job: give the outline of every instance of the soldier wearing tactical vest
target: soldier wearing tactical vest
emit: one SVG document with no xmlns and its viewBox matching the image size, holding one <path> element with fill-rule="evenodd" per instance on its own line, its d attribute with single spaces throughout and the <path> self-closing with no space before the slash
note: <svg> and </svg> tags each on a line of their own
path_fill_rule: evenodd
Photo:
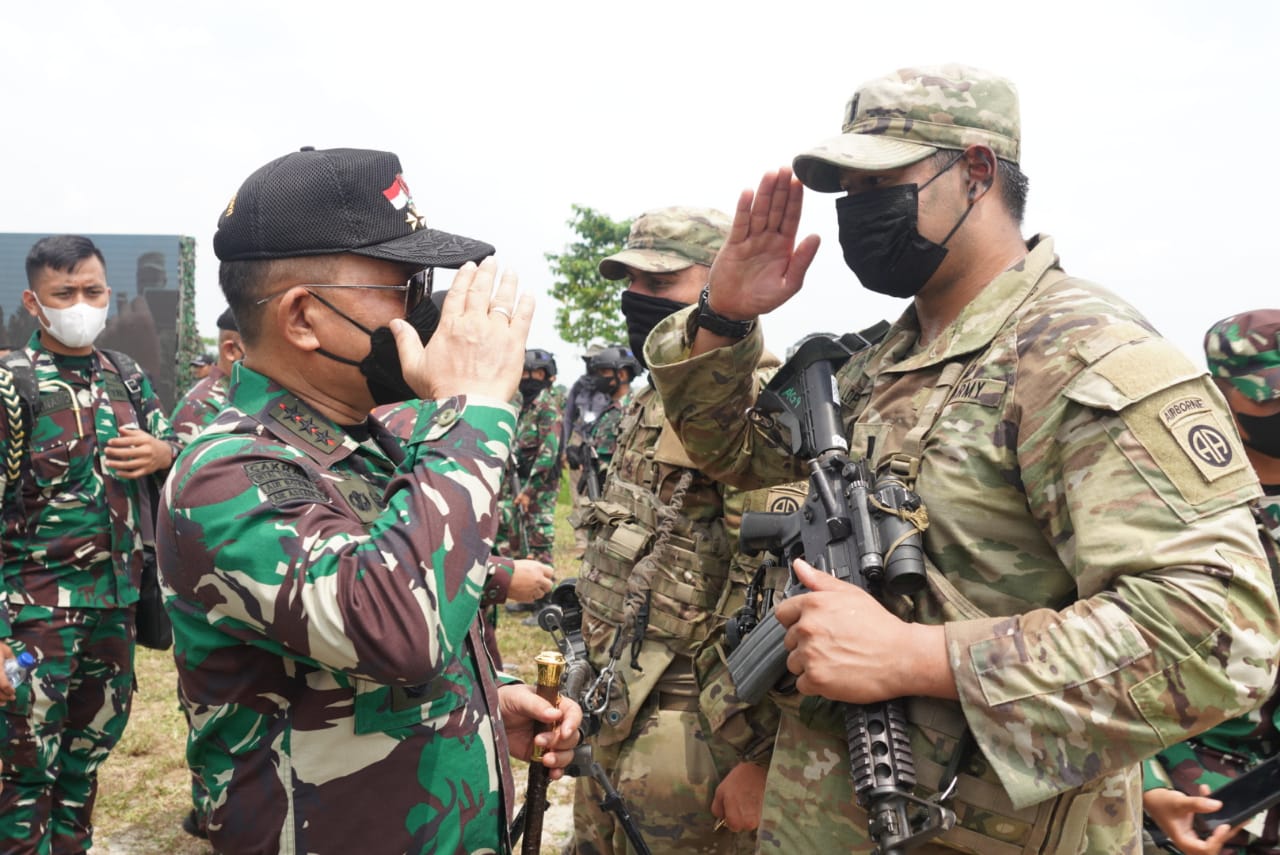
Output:
<svg viewBox="0 0 1280 855">
<path fill-rule="evenodd" d="M 713 735 L 699 709 L 694 653 L 723 623 L 717 611 L 729 577 L 736 536 L 725 523 L 736 521 L 741 497 L 699 472 L 684 452 L 652 387 L 636 392 L 620 424 L 617 443 L 601 499 L 590 508 L 587 522 L 590 539 L 576 588 L 584 609 L 583 632 L 595 668 L 616 671 L 615 694 L 604 714 L 604 726 L 595 739 L 595 754 L 628 802 L 646 842 L 654 853 L 745 853 L 752 850 L 765 771 L 762 758 L 773 731 L 753 728 L 748 716 L 736 716 Z M 624 250 L 599 262 L 602 276 L 629 282 L 620 302 L 635 353 L 660 319 L 697 301 L 711 263 L 727 232 L 728 217 L 712 209 L 673 207 L 647 212 L 634 221 Z M 600 810 L 594 782 L 580 777 L 575 790 L 575 852 L 581 855 L 620 855 L 628 851 L 625 836 L 611 814 Z M 761 356 L 760 370 L 777 366 L 775 358 Z"/>
<path fill-rule="evenodd" d="M 795 573 L 811 591 L 775 605 L 796 687 L 806 698 L 799 715 L 783 715 L 770 767 L 759 841 L 763 852 L 872 851 L 866 812 L 854 802 L 843 713 L 833 702 L 864 704 L 904 698 L 919 793 L 947 803 L 957 824 L 913 852 L 1044 853 L 1137 853 L 1141 847 L 1141 759 L 1260 704 L 1272 690 L 1278 650 L 1276 593 L 1249 506 L 1261 494 L 1219 391 L 1134 309 L 1097 285 L 1064 274 L 1048 236 L 1021 237 L 1026 181 L 1020 170 L 1017 94 L 1009 80 L 963 65 L 903 69 L 862 86 L 847 104 L 842 134 L 796 157 L 793 168 L 769 173 L 738 201 L 732 233 L 711 271 L 708 300 L 661 323 L 647 342 L 646 359 L 685 449 L 705 472 L 747 488 L 804 477 L 803 462 L 777 451 L 743 414 L 756 400 L 748 372 L 763 344 L 751 322 L 796 295 L 818 247 L 817 235 L 797 241 L 804 188 L 835 194 L 843 257 L 865 288 L 913 301 L 880 341 L 848 360 L 836 376 L 850 458 L 900 479 L 922 499 L 929 519 L 922 536 L 929 587 L 890 610 L 865 591 L 795 561 Z M 719 333 L 701 318 L 705 313 L 746 327 L 738 336 Z M 874 320 L 851 315 L 841 327 L 860 330 Z"/>
</svg>

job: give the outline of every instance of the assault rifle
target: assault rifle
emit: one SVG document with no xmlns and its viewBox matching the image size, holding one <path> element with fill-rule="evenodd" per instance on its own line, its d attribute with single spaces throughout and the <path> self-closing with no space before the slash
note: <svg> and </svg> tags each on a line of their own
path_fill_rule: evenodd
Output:
<svg viewBox="0 0 1280 855">
<path fill-rule="evenodd" d="M 591 744 L 587 740 L 599 732 L 602 714 L 609 701 L 611 680 L 601 680 L 588 660 L 586 646 L 581 634 L 582 610 L 576 592 L 576 579 L 569 579 L 558 585 L 549 596 L 550 602 L 539 610 L 537 617 L 539 626 L 552 635 L 557 647 L 567 660 L 560 694 L 572 698 L 583 709 L 582 742 L 575 748 L 573 759 L 565 769 L 566 774 L 573 776 L 589 775 L 596 781 L 604 795 L 599 804 L 601 808 L 614 814 L 637 855 L 652 855 L 621 795 L 612 784 L 604 770 L 594 758 Z"/>
<path fill-rule="evenodd" d="M 833 373 L 856 352 L 879 337 L 868 333 L 817 337 L 805 342 L 762 392 L 752 417 L 772 439 L 809 463 L 809 490 L 802 507 L 791 513 L 748 512 L 743 515 L 740 536 L 743 552 L 770 551 L 788 566 L 801 556 L 816 568 L 858 586 L 877 597 L 912 594 L 925 586 L 926 574 L 920 533 L 927 523 L 919 497 L 893 473 L 875 477 L 864 462 L 849 461 Z M 865 705 L 845 705 L 845 721 L 853 783 L 859 805 L 867 811 L 869 828 L 878 855 L 897 855 L 954 826 L 955 813 L 938 803 L 914 796 L 915 773 L 904 707 L 901 699 Z M 750 603 L 733 621 L 728 635 L 742 639 L 727 659 L 738 697 L 749 703 L 757 701 L 786 674 L 785 630 L 771 610 L 759 621 Z M 807 592 L 792 573 L 783 598 Z M 789 436 L 784 442 L 778 428 L 785 428 Z"/>
<path fill-rule="evenodd" d="M 578 493 L 585 493 L 590 502 L 599 500 L 602 494 L 604 476 L 598 454 L 594 446 L 588 441 L 584 440 L 581 444 L 566 449 L 566 457 L 573 468 L 581 467 L 583 471 L 578 484 Z"/>
</svg>

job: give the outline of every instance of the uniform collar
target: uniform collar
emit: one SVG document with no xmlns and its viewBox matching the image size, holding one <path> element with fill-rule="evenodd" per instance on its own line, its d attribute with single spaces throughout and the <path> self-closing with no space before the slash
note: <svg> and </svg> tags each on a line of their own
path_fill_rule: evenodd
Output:
<svg viewBox="0 0 1280 855">
<path fill-rule="evenodd" d="M 257 421 L 268 431 L 283 442 L 305 453 L 326 469 L 357 451 L 359 445 L 342 428 L 294 394 L 265 376 L 237 362 L 233 369 L 229 390 L 229 403 Z"/>
<path fill-rule="evenodd" d="M 1047 271 L 1059 265 L 1051 237 L 1036 235 L 1027 242 L 1028 254 L 989 283 L 960 313 L 927 348 L 902 358 L 919 338 L 919 325 L 914 306 L 909 307 L 889 331 L 883 351 L 888 362 L 884 370 L 899 372 L 910 372 L 955 359 L 987 347 L 1038 284 Z"/>
</svg>

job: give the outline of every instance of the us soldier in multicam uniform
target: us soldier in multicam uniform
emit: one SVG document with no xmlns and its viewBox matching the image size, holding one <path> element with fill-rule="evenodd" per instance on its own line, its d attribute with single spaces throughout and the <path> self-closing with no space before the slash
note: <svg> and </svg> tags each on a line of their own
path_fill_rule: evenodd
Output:
<svg viewBox="0 0 1280 855">
<path fill-rule="evenodd" d="M 1247 504 L 1260 492 L 1216 388 L 1136 312 L 1109 292 L 1063 273 L 1048 236 L 1022 240 L 1018 102 L 1011 82 L 975 69 L 947 66 L 904 70 L 862 86 L 848 105 L 843 135 L 795 158 L 796 175 L 811 189 L 849 194 L 836 201 L 844 257 L 866 288 L 915 300 L 879 344 L 851 359 L 836 376 L 852 455 L 913 482 L 928 511 L 929 589 L 905 608 L 906 623 L 863 591 L 796 562 L 796 575 L 814 592 L 776 605 L 803 704 L 799 716 L 784 715 L 770 768 L 759 842 L 763 852 L 870 851 L 865 813 L 854 804 L 842 718 L 825 699 L 859 704 L 906 697 L 920 793 L 933 793 L 965 730 L 977 747 L 961 756 L 954 829 L 913 851 L 1135 853 L 1141 848 L 1140 761 L 1160 749 L 1259 705 L 1271 690 L 1276 670 L 1277 597 Z M 746 370 L 762 347 L 759 333 L 717 335 L 690 311 L 668 318 L 649 338 L 646 360 L 686 450 L 709 474 L 745 486 L 793 480 L 805 474 L 798 461 L 774 451 L 741 415 L 755 397 Z M 733 230 L 711 273 L 707 310 L 728 321 L 749 322 L 794 296 L 819 245 L 815 235 L 796 244 L 803 190 L 783 168 L 739 199 Z"/>
<path fill-rule="evenodd" d="M 494 670 L 480 637 L 478 610 L 498 598 L 508 579 L 489 561 L 500 475 L 514 433 L 515 411 L 506 403 L 515 390 L 533 306 L 508 273 L 492 296 L 495 269 L 486 244 L 426 227 L 391 152 L 305 149 L 270 162 L 249 177 L 222 213 L 214 240 L 224 294 L 238 322 L 247 356 L 234 370 L 228 407 L 182 454 L 167 485 L 158 528 L 160 564 L 173 622 L 181 692 L 193 726 L 187 758 L 210 792 L 209 842 L 226 852 L 391 853 L 507 852 L 512 789 L 506 749 L 527 758 L 534 742 L 550 749 L 542 758 L 555 778 L 570 757 L 581 715 L 570 701 L 555 708 Z M 416 399 L 418 422 L 404 444 L 367 415 L 376 404 Z M 431 278 L 423 268 L 463 264 L 441 309 L 423 297 Z M 535 738 L 534 725 L 559 722 Z"/>
<path fill-rule="evenodd" d="M 178 448 L 158 398 L 145 375 L 128 376 L 92 344 L 104 327 L 110 296 L 102 254 L 87 237 L 64 235 L 40 239 L 25 261 L 29 289 L 23 293 L 23 305 L 40 324 L 22 352 L 38 386 L 40 408 L 28 435 L 9 394 L 3 394 L 7 412 L 0 415 L 0 460 L 18 462 L 17 471 L 0 466 L 0 492 L 3 496 L 3 592 L 8 606 L 0 612 L 0 659 L 25 650 L 37 657 L 34 675 L 15 692 L 0 675 L 0 758 L 4 759 L 0 797 L 0 851 L 7 853 L 82 853 L 92 848 L 92 813 L 97 787 L 97 770 L 122 735 L 129 716 L 134 686 L 135 605 L 139 596 L 143 534 L 150 531 L 151 503 L 140 501 L 138 479 L 167 470 Z M 15 372 L 0 366 L 0 388 L 13 392 Z M 136 411 L 126 384 L 136 383 L 141 412 Z"/>
<path fill-rule="evenodd" d="M 570 495 L 575 509 L 584 507 L 588 501 L 585 489 L 580 485 L 583 472 L 576 451 L 598 417 L 610 403 L 611 397 L 598 389 L 590 372 L 590 359 L 604 347 L 598 343 L 591 343 L 582 357 L 586 372 L 577 379 L 567 392 L 563 423 L 562 446 L 569 470 L 571 485 Z M 586 531 L 581 528 L 574 528 L 575 545 L 571 555 L 579 559 L 585 552 L 587 541 Z"/>
<path fill-rule="evenodd" d="M 1280 806 L 1255 816 L 1237 834 L 1225 825 L 1203 840 L 1193 829 L 1194 814 L 1216 811 L 1222 803 L 1203 795 L 1220 787 L 1260 761 L 1280 753 L 1280 693 L 1274 693 L 1259 709 L 1221 724 L 1192 739 L 1167 748 L 1143 763 L 1144 808 L 1174 844 L 1186 855 L 1216 855 L 1219 851 L 1237 855 L 1277 855 L 1280 851 Z M 1270 548 L 1274 578 L 1280 578 L 1277 556 L 1280 551 L 1280 310 L 1262 309 L 1231 316 L 1213 325 L 1205 336 L 1204 347 L 1209 371 L 1224 396 L 1239 429 L 1247 458 L 1262 482 L 1264 495 L 1254 508 L 1262 539 Z"/>
<path fill-rule="evenodd" d="M 176 406 L 170 420 L 176 435 L 184 445 L 194 439 L 201 430 L 214 419 L 227 403 L 228 385 L 232 366 L 243 357 L 243 350 L 233 314 L 227 309 L 218 317 L 216 324 L 219 331 L 218 357 L 209 374 L 190 388 Z"/>
<path fill-rule="evenodd" d="M 524 368 L 519 388 L 521 401 L 514 444 L 504 477 L 504 489 L 499 505 L 501 516 L 496 544 L 498 554 L 510 557 L 529 557 L 551 564 L 554 541 L 555 507 L 559 492 L 562 467 L 560 457 L 563 410 L 563 402 L 553 385 L 556 374 L 555 358 L 546 350 L 530 349 L 525 352 Z M 519 483 L 518 495 L 513 485 Z M 521 531 L 527 541 L 522 543 Z"/>
<path fill-rule="evenodd" d="M 756 733 L 748 716 L 738 715 L 714 734 L 700 714 L 694 660 L 697 650 L 723 623 L 717 612 L 729 575 L 735 540 L 728 527 L 737 517 L 737 498 L 693 467 L 667 424 L 662 402 L 650 387 L 636 393 L 625 415 L 601 500 L 593 505 L 588 523 L 591 535 L 576 588 L 584 609 L 583 632 L 595 668 L 606 669 L 620 631 L 625 642 L 616 666 L 619 683 L 594 744 L 596 757 L 627 800 L 641 832 L 653 853 L 750 853 L 764 775 L 755 744 L 772 740 L 768 724 Z M 599 262 L 605 278 L 629 280 L 620 302 L 634 351 L 659 319 L 697 300 L 710 264 L 726 233 L 728 217 L 711 209 L 673 207 L 647 212 L 634 221 L 624 250 Z M 612 815 L 600 809 L 594 782 L 580 777 L 575 792 L 575 840 L 569 850 L 584 855 L 630 852 L 624 833 Z M 639 603 L 648 603 L 648 621 L 636 628 Z M 776 358 L 758 359 L 762 372 L 776 366 Z"/>
</svg>

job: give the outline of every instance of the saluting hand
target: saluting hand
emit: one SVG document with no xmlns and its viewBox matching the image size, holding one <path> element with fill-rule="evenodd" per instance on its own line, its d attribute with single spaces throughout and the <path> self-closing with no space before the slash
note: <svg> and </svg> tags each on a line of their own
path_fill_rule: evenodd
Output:
<svg viewBox="0 0 1280 855">
<path fill-rule="evenodd" d="M 438 326 L 425 348 L 412 327 L 403 320 L 392 320 L 390 327 L 395 337 L 405 378 L 412 389 L 423 399 L 440 399 L 456 395 L 475 394 L 507 401 L 515 394 L 523 367 L 525 346 L 533 312 L 533 298 L 528 294 L 517 296 L 517 276 L 511 271 L 504 272 L 495 291 L 493 286 L 498 267 L 493 258 L 487 258 L 479 266 L 469 263 L 458 271 L 444 301 Z"/>
<path fill-rule="evenodd" d="M 753 319 L 782 305 L 802 287 L 805 274 L 816 253 L 820 240 L 817 235 L 810 235 L 796 244 L 802 206 L 803 185 L 785 167 L 763 176 L 756 191 L 744 190 L 738 201 L 730 233 L 711 267 L 709 301 L 713 311 L 733 319 Z"/>
</svg>

